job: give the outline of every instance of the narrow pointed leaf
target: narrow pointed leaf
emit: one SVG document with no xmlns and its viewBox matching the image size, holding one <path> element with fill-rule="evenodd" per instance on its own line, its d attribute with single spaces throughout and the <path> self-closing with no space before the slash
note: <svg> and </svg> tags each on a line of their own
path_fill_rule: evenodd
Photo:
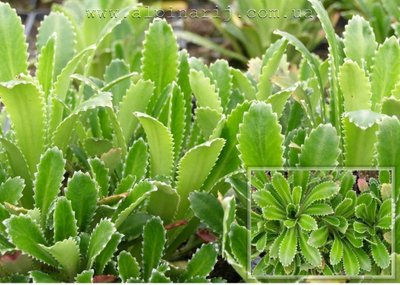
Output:
<svg viewBox="0 0 400 285">
<path fill-rule="evenodd" d="M 136 279 L 138 279 L 140 274 L 140 270 L 139 265 L 134 257 L 129 253 L 125 251 L 124 251 L 119 254 L 118 259 L 118 269 L 119 275 L 122 281 L 125 282 L 129 279 L 131 278 Z"/>
<path fill-rule="evenodd" d="M 224 212 L 221 204 L 218 199 L 210 194 L 202 192 L 192 192 L 189 196 L 191 207 L 196 217 L 197 217 L 204 223 L 208 226 L 215 232 L 222 235 L 223 228 L 223 224 Z M 210 209 L 212 209 L 212 216 L 210 213 Z"/>
<path fill-rule="evenodd" d="M 185 277 L 189 278 L 196 277 L 207 277 L 212 270 L 217 260 L 217 256 L 218 254 L 214 246 L 210 244 L 206 244 L 201 247 L 192 257 L 188 263 L 186 272 Z"/>
<path fill-rule="evenodd" d="M 96 257 L 100 255 L 102 251 L 106 248 L 107 245 L 111 240 L 113 236 L 116 231 L 114 224 L 108 220 L 101 220 L 97 225 L 93 231 L 91 235 L 88 247 L 87 256 L 87 269 L 91 268 L 94 262 Z"/>
<path fill-rule="evenodd" d="M 60 241 L 67 239 L 71 237 L 77 237 L 77 224 L 72 207 L 71 202 L 64 197 L 60 197 L 57 201 L 55 206 L 54 215 L 54 238 L 55 242 Z"/>
<path fill-rule="evenodd" d="M 149 220 L 144 227 L 143 238 L 143 277 L 145 281 L 148 281 L 151 275 L 153 269 L 157 268 L 161 260 L 162 255 L 164 250 L 164 245 L 166 240 L 164 227 L 163 226 L 161 220 L 157 218 L 152 218 L 154 219 Z"/>
</svg>

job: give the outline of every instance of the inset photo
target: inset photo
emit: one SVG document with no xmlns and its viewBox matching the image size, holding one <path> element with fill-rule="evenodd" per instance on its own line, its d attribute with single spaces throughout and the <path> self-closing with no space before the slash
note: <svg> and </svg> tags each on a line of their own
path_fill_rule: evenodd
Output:
<svg viewBox="0 0 400 285">
<path fill-rule="evenodd" d="M 257 169 L 249 172 L 249 182 L 251 197 L 250 217 L 251 235 L 249 248 L 251 256 L 251 274 L 258 279 L 272 279 L 293 278 L 300 279 L 315 278 L 332 279 L 393 278 L 394 259 L 391 254 L 394 241 L 394 210 L 392 171 L 388 169 L 382 170 L 365 170 L 343 169 L 327 170 L 293 169 L 279 170 Z"/>
</svg>

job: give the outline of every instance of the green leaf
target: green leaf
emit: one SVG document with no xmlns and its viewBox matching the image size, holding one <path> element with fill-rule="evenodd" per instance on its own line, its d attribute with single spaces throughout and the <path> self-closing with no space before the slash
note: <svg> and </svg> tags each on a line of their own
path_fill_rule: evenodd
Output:
<svg viewBox="0 0 400 285">
<path fill-rule="evenodd" d="M 271 104 L 273 112 L 277 114 L 279 118 L 281 118 L 283 114 L 285 107 L 289 100 L 289 99 L 293 92 L 292 90 L 283 90 L 270 96 L 266 101 L 266 103 Z"/>
<path fill-rule="evenodd" d="M 118 259 L 118 268 L 119 276 L 123 282 L 127 282 L 127 280 L 131 278 L 136 279 L 138 279 L 140 275 L 140 269 L 139 265 L 136 260 L 129 252 L 123 251 L 119 254 Z"/>
<path fill-rule="evenodd" d="M 346 243 L 343 249 L 343 262 L 344 268 L 346 275 L 351 276 L 356 276 L 359 274 L 360 270 L 360 265 L 358 260 L 357 255 L 355 255 L 353 250 L 352 247 L 347 244 Z"/>
<path fill-rule="evenodd" d="M 37 69 L 37 77 L 40 84 L 45 94 L 46 98 L 48 98 L 50 92 L 53 86 L 54 75 L 55 59 L 55 53 L 56 35 L 52 35 L 44 46 L 41 49 L 40 54 L 38 58 Z"/>
<path fill-rule="evenodd" d="M 19 177 L 14 177 L 16 178 L 8 178 L 5 182 L 0 185 L 0 203 L 4 203 L 6 202 L 12 204 L 18 204 L 19 201 L 22 196 L 22 193 L 25 186 L 24 180 Z"/>
<path fill-rule="evenodd" d="M 148 155 L 147 146 L 142 138 L 135 141 L 129 150 L 127 156 L 125 160 L 124 167 L 123 176 L 126 177 L 129 175 L 135 176 L 136 180 L 140 180 L 145 177 L 146 172 L 148 163 Z"/>
<path fill-rule="evenodd" d="M 94 270 L 86 270 L 82 272 L 75 277 L 75 281 L 78 283 L 92 283 L 93 280 Z"/>
<path fill-rule="evenodd" d="M 293 261 L 297 251 L 297 229 L 298 228 L 295 227 L 288 229 L 285 236 L 282 241 L 279 248 L 279 259 L 283 266 L 289 266 Z"/>
<path fill-rule="evenodd" d="M 140 113 L 135 113 L 136 117 L 138 118 L 146 133 L 147 139 L 149 145 L 150 155 L 150 171 L 152 177 L 161 176 L 169 176 L 172 174 L 173 164 L 173 146 L 174 144 L 172 136 L 169 130 L 162 123 L 146 114 Z"/>
<path fill-rule="evenodd" d="M 16 248 L 33 257 L 43 262 L 53 266 L 57 265 L 56 261 L 53 258 L 41 245 L 47 245 L 45 238 L 38 225 L 29 217 L 20 215 L 21 216 L 13 216 L 9 219 L 4 222 L 6 226 L 8 235 L 11 241 L 16 247 Z"/>
<path fill-rule="evenodd" d="M 246 167 L 263 167 L 261 166 L 275 167 L 283 165 L 283 138 L 281 134 L 281 128 L 278 122 L 277 115 L 272 112 L 272 106 L 263 102 L 256 103 L 253 103 L 248 112 L 244 114 L 243 123 L 240 127 L 238 138 L 239 143 L 238 148 L 241 154 L 241 159 Z"/>
<path fill-rule="evenodd" d="M 201 107 L 196 109 L 195 114 L 196 112 L 196 117 L 195 119 L 204 137 L 204 138 L 208 139 L 212 135 L 214 131 L 217 127 L 222 117 L 221 113 L 215 110 L 208 107 Z"/>
<path fill-rule="evenodd" d="M 181 153 L 185 142 L 185 136 L 187 128 L 190 128 L 190 123 L 188 123 L 186 118 L 188 110 L 187 111 L 187 106 L 189 102 L 185 102 L 185 94 L 181 90 L 179 86 L 173 83 L 173 86 L 170 104 L 170 108 L 168 122 L 169 128 L 173 137 L 174 143 L 174 156 L 175 162 L 181 157 Z M 190 102 L 191 104 L 191 99 L 188 99 Z"/>
<path fill-rule="evenodd" d="M 190 73 L 190 77 L 189 77 L 192 90 L 196 99 L 196 101 L 199 107 L 208 108 L 216 111 L 221 114 L 223 110 L 220 99 L 215 86 L 211 82 L 210 78 L 208 78 L 202 71 L 191 70 Z"/>
<path fill-rule="evenodd" d="M 334 213 L 334 211 L 331 206 L 323 203 L 315 203 L 311 205 L 306 208 L 303 213 L 308 215 L 315 216 L 324 216 L 329 215 Z"/>
<path fill-rule="evenodd" d="M 232 76 L 230 70 L 229 63 L 225 60 L 218 60 L 210 65 L 210 71 L 214 80 L 215 84 L 217 88 L 222 107 L 226 110 L 228 104 L 230 99 L 232 88 Z"/>
<path fill-rule="evenodd" d="M 335 182 L 327 181 L 315 186 L 305 198 L 303 204 L 303 206 L 305 209 L 315 202 L 329 199 L 336 195 L 339 191 L 339 187 Z"/>
<path fill-rule="evenodd" d="M 344 50 L 347 57 L 348 58 L 358 63 L 359 66 L 366 64 L 368 68 L 371 68 L 375 54 L 377 46 L 373 29 L 371 27 L 368 21 L 358 15 L 354 15 L 348 23 L 343 34 Z M 355 79 L 353 83 L 357 83 Z"/>
<path fill-rule="evenodd" d="M 301 148 L 301 152 L 299 157 L 300 163 L 299 165 L 303 167 L 324 167 L 333 166 L 337 164 L 337 160 L 340 152 L 339 149 L 339 139 L 337 133 L 335 129 L 332 125 L 328 124 L 326 125 L 320 125 L 315 129 L 313 129 L 305 141 Z"/>
<path fill-rule="evenodd" d="M 247 76 L 241 71 L 236 69 L 231 68 L 231 71 L 233 78 L 232 77 L 233 82 L 233 86 L 234 90 L 236 88 L 243 94 L 246 99 L 247 100 L 251 101 L 256 99 L 256 91 L 254 87 Z"/>
<path fill-rule="evenodd" d="M 333 265 L 339 264 L 343 257 L 343 247 L 344 247 L 343 243 L 339 237 L 335 236 L 334 241 L 333 241 L 330 253 L 330 263 Z"/>
<path fill-rule="evenodd" d="M 360 126 L 354 121 L 350 114 L 346 114 L 343 119 L 344 146 L 345 152 L 345 162 L 346 166 L 361 167 L 367 165 L 372 165 L 374 160 L 375 152 L 375 147 L 377 136 L 378 124 L 373 124 L 372 126 L 365 128 Z M 363 144 L 358 143 L 363 140 Z"/>
<path fill-rule="evenodd" d="M 269 98 L 272 93 L 272 89 L 273 85 L 271 81 L 272 77 L 274 76 L 278 69 L 287 47 L 288 41 L 283 39 L 276 42 L 270 46 L 266 53 L 264 57 L 264 61 L 265 65 L 262 67 L 262 71 L 259 80 L 258 87 L 257 85 L 258 92 L 256 96 L 258 100 L 265 100 Z"/>
<path fill-rule="evenodd" d="M 113 59 L 109 65 L 106 68 L 104 76 L 104 80 L 106 85 L 111 84 L 120 78 L 122 78 L 129 75 L 129 67 L 123 60 L 119 59 Z M 113 106 L 119 106 L 122 99 L 126 93 L 131 84 L 130 78 L 129 77 L 122 80 L 115 84 L 109 89 L 107 87 L 107 91 L 110 91 L 113 95 Z"/>
<path fill-rule="evenodd" d="M 368 272 L 371 271 L 371 262 L 370 258 L 366 252 L 361 248 L 357 248 L 353 247 L 352 249 L 353 251 L 356 255 L 360 265 L 361 269 L 362 269 Z"/>
<path fill-rule="evenodd" d="M 63 181 L 64 175 L 65 160 L 63 159 L 63 155 L 61 151 L 56 148 L 53 148 L 46 151 L 42 157 L 38 166 L 38 170 L 35 182 L 35 206 L 41 210 L 41 221 L 43 226 L 46 221 L 50 206 L 59 193 L 62 181 Z"/>
<path fill-rule="evenodd" d="M 327 241 L 329 232 L 328 228 L 325 226 L 323 226 L 318 229 L 312 232 L 309 237 L 308 242 L 308 244 L 316 248 L 319 248 L 325 245 Z"/>
<path fill-rule="evenodd" d="M 175 216 L 179 205 L 180 198 L 176 190 L 169 185 L 160 182 L 156 182 L 157 190 L 152 192 L 147 203 L 147 212 L 151 215 L 160 217 L 163 221 L 165 225 L 173 222 Z"/>
<path fill-rule="evenodd" d="M 322 265 L 322 257 L 318 249 L 309 245 L 307 242 L 308 237 L 306 233 L 302 231 L 299 231 L 299 244 L 301 252 L 301 253 L 310 264 L 317 267 L 321 267 Z"/>
<path fill-rule="evenodd" d="M 204 223 L 208 226 L 215 232 L 221 235 L 223 230 L 223 225 L 224 211 L 221 204 L 216 197 L 210 194 L 202 192 L 194 192 L 189 194 L 189 199 L 191 204 L 191 208 L 196 216 Z"/>
<path fill-rule="evenodd" d="M 134 117 L 132 119 L 132 114 L 135 112 L 141 112 L 145 113 L 147 109 L 149 103 L 154 91 L 154 84 L 150 81 L 139 80 L 136 84 L 132 84 L 122 99 L 120 106 L 117 117 L 119 122 L 125 139 L 128 144 L 131 140 L 132 136 L 138 125 L 138 119 Z"/>
<path fill-rule="evenodd" d="M 143 277 L 145 281 L 148 281 L 151 275 L 153 269 L 157 268 L 161 260 L 162 255 L 164 250 L 165 240 L 166 242 L 165 231 L 162 223 L 159 218 L 153 218 L 148 221 L 144 227 L 143 238 Z"/>
<path fill-rule="evenodd" d="M 54 215 L 54 241 L 61 241 L 67 239 L 71 237 L 77 237 L 77 224 L 72 207 L 71 202 L 64 197 L 60 197 L 57 201 L 55 206 Z"/>
<path fill-rule="evenodd" d="M 399 165 L 400 159 L 400 145 L 396 142 L 400 141 L 400 122 L 397 118 L 391 117 L 393 118 L 386 118 L 381 122 L 380 127 L 378 133 L 377 153 L 378 161 L 380 167 L 396 167 L 395 172 L 395 178 L 398 179 L 400 178 L 400 169 Z M 397 197 L 399 190 L 395 187 L 393 190 L 393 197 Z"/>
<path fill-rule="evenodd" d="M 56 33 L 55 44 L 55 55 L 53 79 L 55 80 L 60 73 L 67 64 L 72 58 L 75 52 L 75 36 L 73 28 L 71 23 L 68 18 L 64 15 L 60 13 L 56 12 L 51 12 L 41 23 L 36 41 L 37 51 L 40 51 L 47 43 L 52 36 Z"/>
<path fill-rule="evenodd" d="M 348 198 L 346 198 L 338 204 L 335 209 L 335 212 L 336 216 L 350 217 L 353 213 L 354 215 L 354 208 L 355 206 L 352 199 Z"/>
<path fill-rule="evenodd" d="M 382 241 L 378 238 L 377 237 L 373 237 L 373 243 L 371 243 L 371 251 L 374 261 L 380 268 L 384 269 L 390 266 L 390 256 L 387 249 L 386 248 Z"/>
<path fill-rule="evenodd" d="M 268 220 L 276 220 L 274 221 L 285 220 L 286 218 L 286 212 L 282 209 L 274 206 L 263 207 L 263 213 L 264 217 Z"/>
<path fill-rule="evenodd" d="M 101 160 L 97 158 L 93 159 L 90 159 L 89 162 L 90 165 L 93 178 L 95 179 L 99 187 L 99 194 L 100 192 L 99 198 L 103 197 L 108 196 L 109 188 L 109 184 L 110 180 L 109 171 Z"/>
<path fill-rule="evenodd" d="M 239 264 L 247 270 L 249 266 L 249 234 L 248 230 L 244 227 L 240 226 L 235 223 L 234 222 L 231 226 L 229 234 L 230 246 L 232 252 L 235 258 Z"/>
<path fill-rule="evenodd" d="M 21 81 L 14 81 L 6 84 L 0 85 L 0 96 L 10 118 L 17 142 L 17 144 L 28 164 L 31 175 L 36 172 L 36 166 L 40 159 L 41 154 L 43 153 L 46 134 L 46 114 L 45 109 L 44 96 L 35 84 Z M 29 113 L 29 117 L 25 115 Z"/>
<path fill-rule="evenodd" d="M 382 102 L 385 97 L 389 97 L 396 84 L 399 80 L 400 76 L 400 66 L 396 63 L 400 61 L 400 47 L 398 43 L 398 39 L 394 37 L 387 38 L 383 44 L 379 48 L 376 54 L 374 67 L 372 73 L 372 110 L 378 112 L 381 110 L 381 106 Z"/>
<path fill-rule="evenodd" d="M 85 231 L 88 227 L 91 221 L 97 206 L 97 191 L 95 183 L 90 177 L 90 176 L 81 172 L 76 172 L 73 176 L 69 181 L 67 187 L 66 197 L 71 201 L 72 208 L 74 212 L 78 227 L 81 231 Z"/>
<path fill-rule="evenodd" d="M 80 262 L 80 255 L 79 248 L 76 242 L 72 239 L 66 239 L 56 243 L 52 246 L 46 249 L 63 268 L 70 278 L 74 277 L 78 271 L 79 266 Z"/>
<path fill-rule="evenodd" d="M 344 98 L 344 108 L 345 112 L 348 112 L 360 110 L 371 110 L 371 85 L 368 78 L 365 73 L 363 69 L 355 62 L 348 60 L 341 67 L 339 73 L 339 80 L 340 86 L 342 90 Z"/>
<path fill-rule="evenodd" d="M 36 270 L 30 272 L 30 275 L 34 283 L 57 283 L 57 279 L 56 281 L 53 277 L 46 273 Z"/>
<path fill-rule="evenodd" d="M 155 19 L 150 26 L 146 35 L 143 47 L 142 60 L 142 71 L 144 80 L 152 80 L 155 84 L 155 95 L 159 96 L 166 86 L 176 79 L 178 72 L 178 46 L 172 28 L 165 20 Z"/>
<path fill-rule="evenodd" d="M 283 200 L 286 205 L 292 203 L 291 191 L 289 183 L 285 178 L 280 172 L 277 172 L 273 175 L 272 180 L 272 184 L 274 188 L 278 194 Z"/>
<path fill-rule="evenodd" d="M 200 190 L 203 184 L 213 168 L 225 143 L 224 139 L 216 139 L 204 143 L 193 148 L 186 153 L 180 161 L 178 168 L 177 191 L 180 197 L 180 203 L 176 218 L 179 219 L 185 217 L 189 206 L 189 202 L 188 198 L 190 193 L 196 190 Z"/>
<path fill-rule="evenodd" d="M 107 220 L 101 220 L 97 225 L 93 231 L 89 242 L 87 254 L 87 263 L 86 267 L 87 269 L 91 268 L 94 262 L 96 257 L 100 255 L 107 245 L 111 240 L 116 231 L 116 229 L 114 225 L 111 221 Z"/>
<path fill-rule="evenodd" d="M 199 249 L 193 255 L 189 262 L 188 261 L 185 277 L 187 278 L 200 277 L 204 278 L 208 276 L 213 269 L 215 264 L 217 260 L 218 253 L 212 244 L 205 244 Z"/>
<path fill-rule="evenodd" d="M 28 67 L 28 60 L 27 45 L 24 33 L 24 28 L 15 10 L 11 8 L 9 4 L 2 2 L 0 5 L 0 42 L 3 43 L 0 52 L 0 57 L 2 60 L 2 65 L 0 69 L 0 82 L 3 82 L 12 80 L 21 73 L 27 73 Z"/>
<path fill-rule="evenodd" d="M 303 230 L 306 231 L 315 231 L 318 227 L 316 220 L 310 216 L 305 214 L 302 214 L 299 219 L 298 222 L 298 223 Z"/>
<path fill-rule="evenodd" d="M 271 206 L 284 210 L 284 205 L 273 196 L 269 191 L 265 190 L 259 190 L 255 192 L 254 192 L 252 196 L 255 203 L 261 208 L 263 208 Z"/>
<path fill-rule="evenodd" d="M 118 247 L 123 237 L 123 235 L 119 233 L 114 233 L 111 238 L 111 239 L 107 244 L 103 251 L 96 257 L 95 262 L 95 268 L 97 273 L 103 273 L 104 269 L 109 262 L 110 262 L 113 257 L 115 252 L 117 251 L 117 247 Z"/>
<path fill-rule="evenodd" d="M 164 273 L 157 270 L 158 269 L 153 269 L 151 275 L 150 280 L 149 278 L 149 283 L 172 283 L 172 282 Z"/>
</svg>

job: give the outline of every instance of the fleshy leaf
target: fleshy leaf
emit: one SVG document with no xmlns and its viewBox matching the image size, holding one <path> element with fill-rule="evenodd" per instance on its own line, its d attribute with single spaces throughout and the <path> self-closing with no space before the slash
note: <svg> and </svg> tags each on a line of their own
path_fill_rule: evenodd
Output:
<svg viewBox="0 0 400 285">
<path fill-rule="evenodd" d="M 55 55 L 56 35 L 52 35 L 44 46 L 41 49 L 40 54 L 38 58 L 37 69 L 37 77 L 40 84 L 47 98 L 53 85 L 54 75 L 55 59 Z"/>
<path fill-rule="evenodd" d="M 312 189 L 308 195 L 304 200 L 303 205 L 304 208 L 306 208 L 312 204 L 317 201 L 320 201 L 332 198 L 333 196 L 339 192 L 339 187 L 335 182 L 327 181 L 329 182 L 324 182 L 316 186 Z"/>
<path fill-rule="evenodd" d="M 289 266 L 293 261 L 297 251 L 297 229 L 298 228 L 295 227 L 288 229 L 285 236 L 282 241 L 280 245 L 279 252 L 279 259 L 283 266 Z"/>
<path fill-rule="evenodd" d="M 390 264 L 390 256 L 385 246 L 382 241 L 378 238 L 374 237 L 373 240 L 374 244 L 371 244 L 371 251 L 373 258 L 375 262 L 379 267 L 383 269 L 387 268 Z"/>
<path fill-rule="evenodd" d="M 148 162 L 148 155 L 147 146 L 141 137 L 139 140 L 135 141 L 129 150 L 127 156 L 125 160 L 123 175 L 125 177 L 132 175 L 136 177 L 136 180 L 140 180 L 145 176 L 147 168 Z"/>
<path fill-rule="evenodd" d="M 240 265 L 246 269 L 247 269 L 249 265 L 248 264 L 249 252 L 248 243 L 249 233 L 247 229 L 234 223 L 233 223 L 230 230 L 229 235 L 230 243 L 230 247 L 235 258 Z"/>
<path fill-rule="evenodd" d="M 346 243 L 343 249 L 343 264 L 346 275 L 351 276 L 356 276 L 359 274 L 360 270 L 360 265 L 358 260 L 357 255 L 354 254 L 352 247 L 351 247 L 347 244 Z"/>
<path fill-rule="evenodd" d="M 253 103 L 248 112 L 244 116 L 243 123 L 240 127 L 238 139 L 239 143 L 238 148 L 241 154 L 241 159 L 246 167 L 260 167 L 264 166 L 275 167 L 283 165 L 283 138 L 281 134 L 281 128 L 278 122 L 277 115 L 272 112 L 272 106 L 263 102 L 256 103 Z"/>
<path fill-rule="evenodd" d="M 116 230 L 115 226 L 111 221 L 107 220 L 101 220 L 97 225 L 93 231 L 89 242 L 87 254 L 87 264 L 86 268 L 91 268 L 94 262 L 96 257 L 100 255 L 112 238 Z"/>
<path fill-rule="evenodd" d="M 212 270 L 217 260 L 217 256 L 218 254 L 216 250 L 212 244 L 206 244 L 201 247 L 192 257 L 188 263 L 186 272 L 185 276 L 186 278 L 199 277 L 207 277 Z"/>
<path fill-rule="evenodd" d="M 88 227 L 91 221 L 97 206 L 97 195 L 98 195 L 95 183 L 90 177 L 89 175 L 80 172 L 76 172 L 73 177 L 69 181 L 67 187 L 66 197 L 71 201 L 72 208 L 74 212 L 78 227 L 81 231 L 85 231 Z"/>
<path fill-rule="evenodd" d="M 333 266 L 334 265 L 338 264 L 342 260 L 344 247 L 343 242 L 337 237 L 335 237 L 333 242 L 332 245 L 330 253 L 330 262 Z"/>
<path fill-rule="evenodd" d="M 134 257 L 129 253 L 125 251 L 123 251 L 119 254 L 118 259 L 118 269 L 119 275 L 122 281 L 126 282 L 129 278 L 138 279 L 140 274 L 140 270 L 139 265 Z"/>
<path fill-rule="evenodd" d="M 307 235 L 304 231 L 299 231 L 299 244 L 301 251 L 301 253 L 310 264 L 317 267 L 321 267 L 322 265 L 322 257 L 320 253 L 317 248 L 310 246 L 307 242 Z"/>
<path fill-rule="evenodd" d="M 159 218 L 154 218 L 149 220 L 144 227 L 143 238 L 143 277 L 145 281 L 148 281 L 151 275 L 152 270 L 158 267 L 164 250 L 164 245 L 166 240 L 164 226 Z"/>
<path fill-rule="evenodd" d="M 71 203 L 69 200 L 64 197 L 60 197 L 57 201 L 55 206 L 54 215 L 54 238 L 55 242 L 60 241 L 67 239 L 71 237 L 77 237 L 77 227 L 75 218 Z"/>
<path fill-rule="evenodd" d="M 225 143 L 224 139 L 215 139 L 197 146 L 187 152 L 180 161 L 178 168 L 177 191 L 180 197 L 180 203 L 176 218 L 179 219 L 185 216 L 189 207 L 189 202 L 188 198 L 191 191 L 200 190 L 203 184 L 213 168 Z"/>
<path fill-rule="evenodd" d="M 96 258 L 95 261 L 95 265 L 96 273 L 101 274 L 99 273 L 103 273 L 104 269 L 109 262 L 110 262 L 114 255 L 120 242 L 123 237 L 123 235 L 119 233 L 114 233 L 104 249 L 103 250 Z"/>
<path fill-rule="evenodd" d="M 329 232 L 327 227 L 325 226 L 323 226 L 316 230 L 311 233 L 307 243 L 314 247 L 318 248 L 323 246 L 326 244 L 328 237 Z"/>
<path fill-rule="evenodd" d="M 79 248 L 76 242 L 72 239 L 67 239 L 56 243 L 52 246 L 47 249 L 49 253 L 53 256 L 66 272 L 70 278 L 74 277 L 78 271 L 78 269 L 80 262 L 80 255 Z"/>
<path fill-rule="evenodd" d="M 12 204 L 17 204 L 22 196 L 22 193 L 24 189 L 25 185 L 24 180 L 19 177 L 14 177 L 16 178 L 10 178 L 0 185 L 0 203 L 4 203 L 6 202 Z"/>
<path fill-rule="evenodd" d="M 104 197 L 108 195 L 110 178 L 108 169 L 106 168 L 104 164 L 100 159 L 96 158 L 89 160 L 89 162 L 93 177 L 96 181 L 99 187 L 99 198 Z"/>
<path fill-rule="evenodd" d="M 223 112 L 220 99 L 215 86 L 211 84 L 210 78 L 206 77 L 202 71 L 191 70 L 190 75 L 190 84 L 196 99 L 199 107 L 207 108 L 207 107 L 216 111 L 219 113 Z"/>
</svg>

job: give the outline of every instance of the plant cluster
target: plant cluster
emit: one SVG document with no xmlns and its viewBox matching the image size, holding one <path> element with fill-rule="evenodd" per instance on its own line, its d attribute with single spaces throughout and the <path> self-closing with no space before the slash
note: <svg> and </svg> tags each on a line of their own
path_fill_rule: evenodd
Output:
<svg viewBox="0 0 400 285">
<path fill-rule="evenodd" d="M 271 177 L 262 177 L 261 174 L 255 175 L 255 192 L 251 193 L 256 206 L 252 215 L 252 243 L 255 249 L 254 257 L 263 256 L 255 267 L 252 273 L 265 277 L 269 275 L 345 275 L 349 276 L 368 275 L 391 275 L 390 263 L 392 218 L 391 184 L 382 184 L 372 177 L 367 185 L 364 179 L 365 184 L 359 193 L 353 190 L 355 179 L 351 172 L 323 173 L 314 173 L 298 171 L 289 172 L 288 178 L 279 172 L 274 173 Z M 300 184 L 298 177 L 304 175 L 309 177 L 306 184 Z"/>
<path fill-rule="evenodd" d="M 218 258 L 225 259 L 245 281 L 257 281 L 248 271 L 247 239 L 249 231 L 246 227 L 249 198 L 244 170 L 249 167 L 293 167 L 375 166 L 390 167 L 399 166 L 400 158 L 399 84 L 400 46 L 394 35 L 382 44 L 377 43 L 369 23 L 359 16 L 352 17 L 342 38 L 335 34 L 327 13 L 319 1 L 309 1 L 320 19 L 330 46 L 330 57 L 324 61 L 313 55 L 296 37 L 284 32 L 276 33 L 283 38 L 271 44 L 262 58 L 252 59 L 246 72 L 232 67 L 223 59 L 209 65 L 179 49 L 172 27 L 164 20 L 156 19 L 147 27 L 148 22 L 133 23 L 130 15 L 142 9 L 136 5 L 119 10 L 118 15 L 110 20 L 82 18 L 84 8 L 121 6 L 121 1 L 69 1 L 49 14 L 40 25 L 36 43 L 37 56 L 29 60 L 23 26 L 15 11 L 8 4 L 0 3 L 0 59 L 0 99 L 2 104 L 0 115 L 0 203 L 0 273 L 4 281 L 67 282 L 131 281 L 140 282 L 194 282 L 223 281 L 211 272 Z M 358 222 L 363 239 L 376 244 L 371 228 L 375 220 L 360 211 L 352 223 Z M 303 58 L 299 68 L 288 65 L 287 50 L 289 43 L 298 49 Z M 400 166 L 394 173 L 381 172 L 380 185 L 400 180 Z M 383 197 L 370 198 L 366 195 L 354 202 L 380 208 Z M 310 190 L 308 176 L 303 174 L 298 181 L 304 195 Z M 393 251 L 399 253 L 399 233 L 395 233 Z M 366 264 L 359 268 L 344 269 L 352 273 L 366 272 Z M 385 269 L 386 258 L 370 264 Z M 398 203 L 399 189 L 395 184 L 392 198 Z M 287 266 L 292 256 L 287 255 L 282 262 Z M 131 33 L 143 35 L 143 43 Z M 400 221 L 396 206 L 396 225 Z M 336 209 L 337 204 L 331 202 L 329 207 Z M 377 231 L 377 240 L 381 240 L 381 232 Z M 340 272 L 339 265 L 333 271 Z"/>
</svg>

